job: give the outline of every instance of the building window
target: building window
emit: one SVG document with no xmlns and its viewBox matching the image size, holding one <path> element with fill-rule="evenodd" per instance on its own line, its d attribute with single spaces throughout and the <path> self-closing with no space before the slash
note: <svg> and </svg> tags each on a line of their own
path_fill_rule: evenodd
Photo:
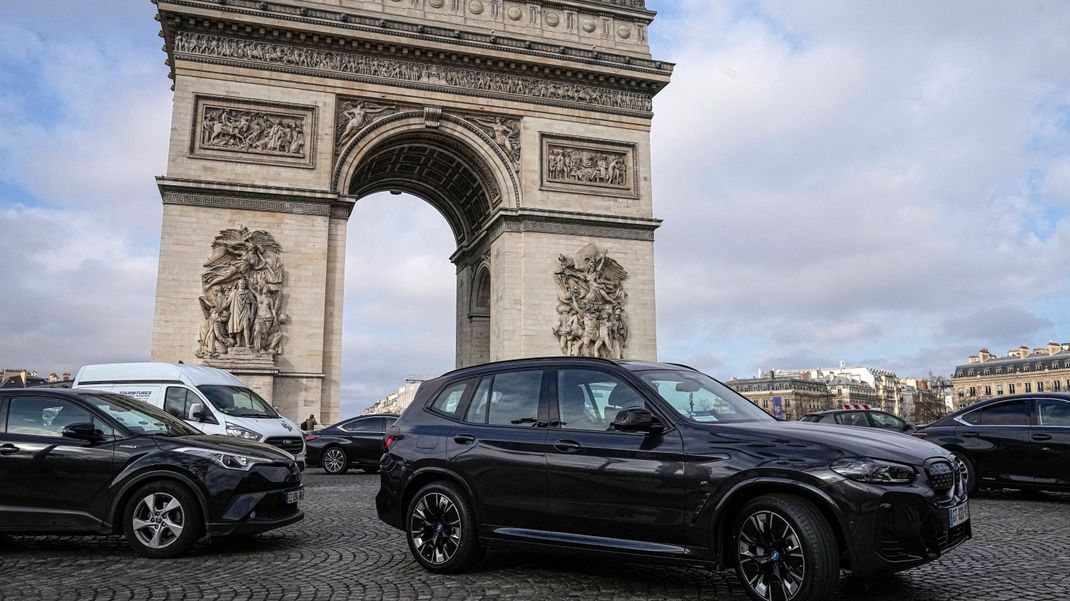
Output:
<svg viewBox="0 0 1070 601">
<path fill-rule="evenodd" d="M 1001 374 L 1002 372 L 1002 368 L 998 367 L 997 367 L 995 371 L 996 374 Z"/>
<path fill-rule="evenodd" d="M 1044 392 L 1044 382 L 1040 381 L 1042 382 L 1037 382 L 1037 387 L 1036 385 L 1037 392 Z"/>
<path fill-rule="evenodd" d="M 985 386 L 985 396 L 991 396 L 991 386 Z"/>
<path fill-rule="evenodd" d="M 1031 393 L 1032 391 L 1031 383 L 1025 383 L 1024 386 L 1024 392 L 1027 393 Z"/>
<path fill-rule="evenodd" d="M 974 387 L 969 387 L 969 396 L 971 397 L 975 397 L 976 395 L 976 388 Z"/>
<path fill-rule="evenodd" d="M 1030 371 L 1030 365 L 1028 364 L 1022 366 L 1022 371 Z"/>
<path fill-rule="evenodd" d="M 1052 384 L 1053 390 L 1053 391 L 1058 392 L 1061 390 L 1061 382 L 1058 380 L 1053 380 Z"/>
<path fill-rule="evenodd" d="M 1015 394 L 1016 392 L 1016 385 L 1012 383 L 1013 384 L 1009 384 L 1009 394 Z"/>
<path fill-rule="evenodd" d="M 1058 362 L 1056 361 L 1052 361 L 1051 364 L 1051 368 L 1054 369 L 1058 369 Z"/>
<path fill-rule="evenodd" d="M 997 385 L 996 389 L 997 395 L 1003 395 L 1004 393 L 1004 386 L 1002 385 Z"/>
<path fill-rule="evenodd" d="M 983 372 L 984 373 L 982 374 L 986 376 L 991 375 L 991 370 L 986 368 Z"/>
<path fill-rule="evenodd" d="M 959 388 L 957 392 L 958 392 L 958 397 L 960 398 L 964 398 L 965 394 L 965 392 L 963 388 Z"/>
</svg>

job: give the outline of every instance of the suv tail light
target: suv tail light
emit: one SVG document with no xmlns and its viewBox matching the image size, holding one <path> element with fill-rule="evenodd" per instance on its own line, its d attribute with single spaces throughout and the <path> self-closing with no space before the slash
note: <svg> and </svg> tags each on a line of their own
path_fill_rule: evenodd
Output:
<svg viewBox="0 0 1070 601">
<path fill-rule="evenodd" d="M 306 442 L 310 442 L 315 440 L 319 437 L 315 435 L 309 435 L 305 437 Z"/>
<path fill-rule="evenodd" d="M 393 443 L 397 440 L 398 436 L 391 434 L 386 434 L 384 441 L 384 448 L 388 450 Z"/>
<path fill-rule="evenodd" d="M 400 429 L 393 425 L 388 427 L 384 437 L 383 446 L 384 450 L 389 450 L 394 443 L 403 437 L 400 433 Z"/>
<path fill-rule="evenodd" d="M 915 432 L 911 433 L 912 436 L 920 439 L 924 439 L 927 437 L 927 433 L 921 432 Z"/>
</svg>

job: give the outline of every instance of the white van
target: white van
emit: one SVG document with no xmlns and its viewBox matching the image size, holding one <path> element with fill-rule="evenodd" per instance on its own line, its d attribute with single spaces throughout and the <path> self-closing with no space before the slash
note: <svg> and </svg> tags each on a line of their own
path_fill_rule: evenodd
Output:
<svg viewBox="0 0 1070 601">
<path fill-rule="evenodd" d="M 121 363 L 83 366 L 78 373 L 72 387 L 107 391 L 135 398 L 159 408 L 185 421 L 206 434 L 220 434 L 264 442 L 293 454 L 302 470 L 305 465 L 305 443 L 303 433 L 293 421 L 279 415 L 264 399 L 248 388 L 243 381 L 226 371 L 205 366 L 162 363 Z"/>
</svg>

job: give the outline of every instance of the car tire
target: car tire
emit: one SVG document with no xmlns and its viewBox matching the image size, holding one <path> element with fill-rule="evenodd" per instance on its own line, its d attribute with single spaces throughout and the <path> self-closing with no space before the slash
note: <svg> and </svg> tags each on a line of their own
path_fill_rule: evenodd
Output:
<svg viewBox="0 0 1070 601">
<path fill-rule="evenodd" d="M 130 497 L 123 512 L 123 531 L 129 546 L 140 555 L 151 558 L 174 558 L 186 553 L 204 533 L 204 521 L 200 505 L 194 494 L 184 485 L 175 481 L 161 480 L 149 483 L 137 489 Z"/>
<path fill-rule="evenodd" d="M 967 476 L 966 481 L 967 495 L 972 496 L 976 493 L 978 486 L 978 474 L 974 463 L 965 453 L 955 450 L 950 451 L 965 467 Z"/>
<path fill-rule="evenodd" d="M 474 514 L 467 496 L 456 484 L 444 480 L 426 485 L 415 494 L 409 504 L 405 516 L 404 528 L 410 551 L 417 562 L 428 571 L 441 574 L 454 574 L 463 572 L 475 565 L 484 555 L 479 545 Z"/>
<path fill-rule="evenodd" d="M 320 462 L 321 466 L 327 474 L 334 475 L 341 475 L 346 473 L 349 468 L 349 459 L 347 454 L 344 449 L 335 446 L 324 449 Z"/>
<path fill-rule="evenodd" d="M 366 473 L 371 474 L 375 474 L 379 472 L 380 468 L 377 466 L 367 466 L 360 469 Z"/>
<path fill-rule="evenodd" d="M 805 601 L 831 598 L 838 584 L 840 568 L 840 554 L 832 527 L 824 516 L 811 502 L 796 496 L 785 494 L 771 494 L 757 497 L 749 502 L 740 510 L 733 525 L 731 554 L 738 576 L 749 595 L 755 600 L 780 599 L 787 601 Z"/>
</svg>

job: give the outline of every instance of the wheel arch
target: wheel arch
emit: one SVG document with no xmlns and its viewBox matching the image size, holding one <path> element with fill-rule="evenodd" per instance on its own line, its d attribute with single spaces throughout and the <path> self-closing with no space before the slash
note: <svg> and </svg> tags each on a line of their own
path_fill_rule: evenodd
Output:
<svg viewBox="0 0 1070 601">
<path fill-rule="evenodd" d="M 122 532 L 122 514 L 131 497 L 136 489 L 148 483 L 155 481 L 170 481 L 179 483 L 191 491 L 197 500 L 205 525 L 209 522 L 208 502 L 205 493 L 192 477 L 177 471 L 158 469 L 140 473 L 132 477 L 124 483 L 113 497 L 109 512 L 109 527 L 113 533 L 118 534 Z"/>
<path fill-rule="evenodd" d="M 732 549 L 732 526 L 739 512 L 747 502 L 759 496 L 770 494 L 784 494 L 797 496 L 811 502 L 830 524 L 842 559 L 846 560 L 845 569 L 857 564 L 854 557 L 854 547 L 849 544 L 848 527 L 842 512 L 833 499 L 817 487 L 804 482 L 779 478 L 764 478 L 739 483 L 726 494 L 713 510 L 712 525 L 713 546 L 716 550 L 718 565 L 723 568 L 728 567 Z"/>
<path fill-rule="evenodd" d="M 401 497 L 400 514 L 404 523 L 406 513 L 413 497 L 420 489 L 428 484 L 438 481 L 447 481 L 459 485 L 467 497 L 470 504 L 470 508 L 475 517 L 477 528 L 479 524 L 479 511 L 476 497 L 472 488 L 461 476 L 449 470 L 436 467 L 427 467 L 416 471 L 404 486 Z"/>
</svg>

